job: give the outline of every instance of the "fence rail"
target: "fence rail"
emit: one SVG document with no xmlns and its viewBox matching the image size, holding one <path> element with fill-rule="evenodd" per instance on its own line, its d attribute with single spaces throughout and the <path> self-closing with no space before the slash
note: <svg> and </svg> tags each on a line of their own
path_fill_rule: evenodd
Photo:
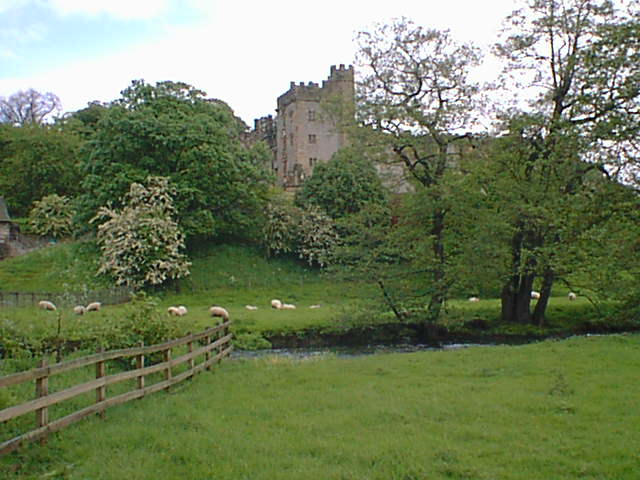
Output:
<svg viewBox="0 0 640 480">
<path fill-rule="evenodd" d="M 183 381 L 206 369 L 210 370 L 212 365 L 231 353 L 233 348 L 231 344 L 232 334 L 228 332 L 232 322 L 228 321 L 209 329 L 161 344 L 102 352 L 49 366 L 44 358 L 37 368 L 0 377 L 0 389 L 35 380 L 36 398 L 18 405 L 0 410 L 0 423 L 29 413 L 36 412 L 36 429 L 0 443 L 0 456 L 7 454 L 26 442 L 40 439 L 46 441 L 48 434 L 57 431 L 94 413 L 102 415 L 107 408 L 162 390 L 166 390 L 173 385 Z M 92 365 L 96 365 L 96 379 L 49 394 L 48 384 L 50 376 Z M 91 391 L 96 391 L 96 400 L 94 404 L 53 421 L 49 421 L 49 407 Z M 135 369 L 106 376 L 105 361 L 134 357 L 137 361 Z M 135 389 L 107 399 L 107 386 L 132 379 L 137 380 Z M 157 352 L 163 353 L 163 362 L 145 367 L 145 356 Z M 164 372 L 164 380 L 147 386 L 145 377 L 158 372 Z M 184 345 L 188 348 L 186 353 L 174 358 L 171 357 L 172 349 Z M 189 366 L 186 371 L 174 375 L 172 369 L 185 363 Z M 201 347 L 194 349 L 193 342 L 203 343 Z M 204 357 L 201 363 L 196 364 L 196 357 Z"/>
<path fill-rule="evenodd" d="M 120 304 L 129 301 L 132 291 L 129 287 L 116 287 L 111 289 L 95 290 L 77 293 L 55 292 L 22 292 L 0 291 L 0 307 L 16 307 L 35 306 L 40 300 L 48 300 L 59 306 L 67 307 L 71 307 L 75 305 L 85 305 L 94 301 L 99 301 L 103 304 Z"/>
</svg>

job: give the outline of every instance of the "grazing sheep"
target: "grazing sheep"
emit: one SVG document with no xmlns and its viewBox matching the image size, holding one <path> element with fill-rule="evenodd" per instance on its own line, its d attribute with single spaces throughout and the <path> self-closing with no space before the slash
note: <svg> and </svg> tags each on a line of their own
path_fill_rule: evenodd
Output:
<svg viewBox="0 0 640 480">
<path fill-rule="evenodd" d="M 220 317 L 225 320 L 229 320 L 229 315 L 228 311 L 224 308 L 219 306 L 212 306 L 209 310 L 210 313 L 212 317 Z"/>
<path fill-rule="evenodd" d="M 468 301 L 471 302 L 479 302 L 480 300 L 480 298 L 475 296 L 471 296 L 473 297 L 469 297 Z"/>
<path fill-rule="evenodd" d="M 185 306 L 181 305 L 177 307 L 177 308 L 179 312 L 179 316 L 183 316 L 187 314 L 188 312 L 187 308 Z"/>
<path fill-rule="evenodd" d="M 101 302 L 92 302 L 86 306 L 86 312 L 97 311 L 99 311 L 101 307 Z"/>
<path fill-rule="evenodd" d="M 57 309 L 55 305 L 51 302 L 49 301 L 43 300 L 38 302 L 38 307 L 42 309 L 52 311 L 56 311 Z"/>
<path fill-rule="evenodd" d="M 573 301 L 577 299 L 577 295 L 573 292 L 569 292 L 568 295 L 568 299 L 571 301 Z"/>
<path fill-rule="evenodd" d="M 248 310 L 252 310 L 253 311 L 258 310 L 258 307 L 253 305 L 247 305 L 244 307 Z"/>
<path fill-rule="evenodd" d="M 281 307 L 281 309 L 288 309 L 293 310 L 291 309 L 296 309 L 296 306 L 292 304 L 289 304 L 283 303 Z"/>
<path fill-rule="evenodd" d="M 531 298 L 534 299 L 538 300 L 540 297 L 540 293 L 536 291 L 531 291 Z"/>
<path fill-rule="evenodd" d="M 78 315 L 82 315 L 86 312 L 86 308 L 84 306 L 80 305 L 73 307 L 73 312 Z"/>
<path fill-rule="evenodd" d="M 312 305 L 308 308 L 312 309 L 316 309 L 321 308 L 321 305 L 317 304 L 316 305 Z"/>
<path fill-rule="evenodd" d="M 167 312 L 171 315 L 177 316 L 181 316 L 181 314 L 179 308 L 174 306 L 171 306 L 167 308 Z"/>
<path fill-rule="evenodd" d="M 282 303 L 280 300 L 274 299 L 272 300 L 271 301 L 271 307 L 275 309 L 281 309 L 282 307 Z"/>
</svg>

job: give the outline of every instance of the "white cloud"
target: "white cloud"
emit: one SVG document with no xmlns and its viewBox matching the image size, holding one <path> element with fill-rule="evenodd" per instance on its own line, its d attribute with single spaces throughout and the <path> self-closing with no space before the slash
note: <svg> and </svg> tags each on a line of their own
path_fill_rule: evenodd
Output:
<svg viewBox="0 0 640 480">
<path fill-rule="evenodd" d="M 51 8 L 61 15 L 82 14 L 90 16 L 97 16 L 104 14 L 111 16 L 118 19 L 150 19 L 158 16 L 167 11 L 169 4 L 169 0 L 63 0 L 50 0 L 49 3 Z"/>
</svg>

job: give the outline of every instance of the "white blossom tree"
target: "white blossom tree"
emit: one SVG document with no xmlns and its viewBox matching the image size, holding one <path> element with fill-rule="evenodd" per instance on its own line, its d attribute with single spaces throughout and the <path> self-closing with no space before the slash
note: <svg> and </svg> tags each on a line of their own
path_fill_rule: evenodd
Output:
<svg viewBox="0 0 640 480">
<path fill-rule="evenodd" d="M 173 192 L 167 177 L 149 176 L 145 186 L 134 182 L 124 200 L 124 207 L 120 210 L 115 210 L 109 207 L 101 207 L 93 221 L 107 219 L 98 226 L 98 242 L 102 251 L 101 263 L 98 273 L 113 275 L 117 284 L 140 288 L 145 285 L 160 285 L 168 279 L 176 279 L 189 275 L 190 263 L 183 251 L 185 247 L 185 238 L 174 217 L 176 213 L 172 197 Z"/>
</svg>

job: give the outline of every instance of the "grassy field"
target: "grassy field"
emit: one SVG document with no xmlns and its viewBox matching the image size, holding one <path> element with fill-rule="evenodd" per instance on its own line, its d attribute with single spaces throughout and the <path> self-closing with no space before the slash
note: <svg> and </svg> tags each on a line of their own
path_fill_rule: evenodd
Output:
<svg viewBox="0 0 640 480">
<path fill-rule="evenodd" d="M 95 418 L 72 427 L 51 439 L 47 447 L 33 446 L 1 460 L 2 478 L 103 479 L 399 479 L 593 479 L 637 479 L 640 468 L 640 415 L 636 404 L 640 394 L 640 337 L 634 334 L 603 337 L 585 337 L 513 347 L 479 347 L 460 350 L 350 357 L 316 356 L 300 359 L 272 357 L 227 360 L 218 371 L 201 375 L 169 394 L 162 393 L 109 410 L 106 422 Z"/>
</svg>

